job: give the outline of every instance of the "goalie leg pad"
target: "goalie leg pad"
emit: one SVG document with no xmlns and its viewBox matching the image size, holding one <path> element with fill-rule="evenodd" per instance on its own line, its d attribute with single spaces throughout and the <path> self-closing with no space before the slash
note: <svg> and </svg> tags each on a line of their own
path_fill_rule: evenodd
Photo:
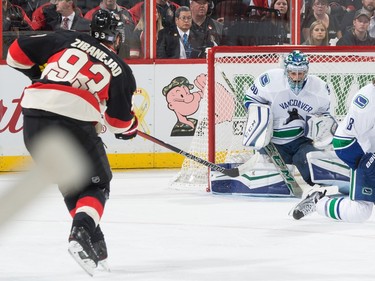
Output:
<svg viewBox="0 0 375 281">
<path fill-rule="evenodd" d="M 216 194 L 252 196 L 261 197 L 294 197 L 273 164 L 271 163 L 257 163 L 257 168 L 246 173 L 238 177 L 233 178 L 226 176 L 219 172 L 211 171 L 211 175 L 210 180 L 212 193 Z M 226 168 L 234 168 L 240 164 L 236 163 L 226 163 L 220 165 Z"/>
<path fill-rule="evenodd" d="M 334 185 L 338 186 L 340 192 L 344 194 L 349 194 L 350 178 L 350 169 L 342 160 L 338 158 L 334 151 L 312 151 L 307 154 L 307 160 L 311 177 L 312 182 L 322 185 Z"/>
<path fill-rule="evenodd" d="M 272 116 L 269 105 L 254 104 L 250 104 L 248 108 L 248 113 L 246 126 L 244 130 L 243 145 L 246 146 L 252 147 L 257 150 L 258 150 L 266 146 L 270 141 L 272 136 L 273 128 Z"/>
</svg>

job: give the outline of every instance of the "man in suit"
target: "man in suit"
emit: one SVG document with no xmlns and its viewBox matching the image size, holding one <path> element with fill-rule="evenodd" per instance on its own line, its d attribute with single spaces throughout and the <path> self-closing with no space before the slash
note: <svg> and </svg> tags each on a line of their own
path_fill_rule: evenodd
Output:
<svg viewBox="0 0 375 281">
<path fill-rule="evenodd" d="M 176 26 L 165 28 L 159 31 L 157 42 L 157 58 L 173 58 L 177 59 L 196 58 L 205 58 L 205 50 L 204 37 L 199 33 L 191 30 L 192 22 L 192 14 L 189 8 L 185 6 L 182 6 L 176 10 L 175 19 Z"/>
<path fill-rule="evenodd" d="M 90 21 L 86 20 L 82 16 L 75 12 L 75 4 L 73 0 L 59 0 L 57 3 L 56 7 L 56 11 L 61 15 L 59 19 L 59 23 L 56 28 L 57 29 L 63 29 L 79 31 L 84 32 L 88 32 L 90 29 Z"/>
</svg>

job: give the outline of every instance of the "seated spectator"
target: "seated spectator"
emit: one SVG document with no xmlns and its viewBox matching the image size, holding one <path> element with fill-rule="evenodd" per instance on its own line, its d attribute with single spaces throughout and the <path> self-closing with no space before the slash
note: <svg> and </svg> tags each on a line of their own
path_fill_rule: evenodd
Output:
<svg viewBox="0 0 375 281">
<path fill-rule="evenodd" d="M 59 0 L 51 0 L 41 6 L 40 6 L 33 12 L 32 19 L 32 25 L 34 29 L 34 30 L 38 30 L 51 31 L 56 30 L 61 24 L 61 15 L 56 11 L 56 7 Z M 81 16 L 82 16 L 81 10 L 76 6 L 75 7 L 75 13 Z"/>
<path fill-rule="evenodd" d="M 102 0 L 100 5 L 90 10 L 85 14 L 84 18 L 91 21 L 93 15 L 97 10 L 102 9 L 110 11 L 118 14 L 124 24 L 125 42 L 120 46 L 119 55 L 122 58 L 130 58 L 131 51 L 131 46 L 135 46 L 135 37 L 133 33 L 135 26 L 134 20 L 132 14 L 124 7 L 117 4 L 117 0 Z"/>
<path fill-rule="evenodd" d="M 60 14 L 59 19 L 58 25 L 56 26 L 54 30 L 61 29 L 73 30 L 82 32 L 86 32 L 90 31 L 90 21 L 89 21 L 85 19 L 79 14 L 75 12 L 75 8 L 76 8 L 75 4 L 73 0 L 58 0 L 56 8 L 56 11 Z"/>
<path fill-rule="evenodd" d="M 337 43 L 338 46 L 371 46 L 375 45 L 375 38 L 370 37 L 368 30 L 369 25 L 371 17 L 366 10 L 362 9 L 357 11 L 356 12 L 353 21 L 353 25 L 351 29 L 346 31 L 343 36 Z"/>
<path fill-rule="evenodd" d="M 85 15 L 88 11 L 97 6 L 100 4 L 100 0 L 77 0 L 77 5 L 81 10 L 82 14 Z"/>
<path fill-rule="evenodd" d="M 335 16 L 340 25 L 346 13 L 350 11 L 355 11 L 361 8 L 361 0 L 329 0 L 329 6 L 330 12 L 329 12 L 334 18 Z"/>
<path fill-rule="evenodd" d="M 191 0 L 190 3 L 190 8 L 192 15 L 192 25 L 191 30 L 201 33 L 204 40 L 209 46 L 217 46 L 221 44 L 223 29 L 223 24 L 211 18 L 208 14 L 211 13 L 211 0 Z"/>
<path fill-rule="evenodd" d="M 32 18 L 32 14 L 37 8 L 46 3 L 50 1 L 48 0 L 11 0 L 12 4 L 15 5 L 20 6 L 25 12 L 29 18 Z"/>
<path fill-rule="evenodd" d="M 21 7 L 11 4 L 9 0 L 2 0 L 2 32 L 3 30 L 2 43 L 2 58 L 5 58 L 9 47 L 14 40 L 19 37 L 20 31 L 28 31 L 33 30 L 30 19 L 28 17 Z"/>
<path fill-rule="evenodd" d="M 156 2 L 157 8 L 161 16 L 162 20 L 163 27 L 170 27 L 175 26 L 175 14 L 176 10 L 181 6 L 176 3 L 172 1 L 168 0 L 156 0 Z"/>
<path fill-rule="evenodd" d="M 223 34 L 223 45 L 238 46 L 246 46 L 269 45 L 278 45 L 283 44 L 281 25 L 274 23 L 273 19 L 280 18 L 279 11 L 275 9 L 252 6 L 249 6 L 246 12 L 246 16 L 240 21 L 235 21 L 230 25 L 225 27 Z"/>
<path fill-rule="evenodd" d="M 158 32 L 157 47 L 157 58 L 173 58 L 177 59 L 196 58 L 205 58 L 205 50 L 202 48 L 203 44 L 203 39 L 200 33 L 197 33 L 191 30 L 192 22 L 192 16 L 191 12 L 189 8 L 185 6 L 182 6 L 176 10 L 175 17 L 175 26 L 164 28 Z"/>
<path fill-rule="evenodd" d="M 10 4 L 12 3 L 8 0 L 2 0 L 2 30 L 5 31 L 12 31 L 33 30 L 31 21 L 25 12 L 22 8 L 16 5 Z"/>
<path fill-rule="evenodd" d="M 270 8 L 275 9 L 280 11 L 281 19 L 280 26 L 281 24 L 281 34 L 282 42 L 286 44 L 290 44 L 290 23 L 289 0 L 273 0 Z M 272 22 L 277 25 L 278 24 L 278 20 L 273 17 Z"/>
<path fill-rule="evenodd" d="M 180 7 L 180 5 L 173 1 L 167 0 L 156 0 L 156 6 L 161 16 L 163 27 L 173 26 L 175 25 L 174 18 L 175 13 L 176 9 Z M 143 12 L 143 2 L 141 2 L 136 4 L 131 8 L 128 10 L 132 13 L 135 23 L 137 24 L 140 19 Z M 191 0 L 187 0 L 185 1 L 189 1 Z"/>
<path fill-rule="evenodd" d="M 248 6 L 248 5 L 245 4 L 237 0 L 223 0 L 218 3 L 214 6 L 215 12 L 215 16 L 218 22 L 220 22 L 227 26 L 231 24 L 234 20 L 240 21 L 241 19 L 244 15 Z"/>
<path fill-rule="evenodd" d="M 336 18 L 329 15 L 328 13 L 329 9 L 328 0 L 312 0 L 311 3 L 311 9 L 307 11 L 306 17 L 302 24 L 302 36 L 301 40 L 307 40 L 309 35 L 310 27 L 313 21 L 319 20 L 323 22 L 326 26 L 328 30 L 328 40 L 335 40 L 340 39 L 342 35 L 339 24 Z"/>
<path fill-rule="evenodd" d="M 361 9 L 367 12 L 371 17 L 369 28 L 369 33 L 371 37 L 375 37 L 375 20 L 374 15 L 375 5 L 373 0 L 362 0 L 362 7 L 356 10 L 351 10 L 346 13 L 342 20 L 340 27 L 340 29 L 343 35 L 346 31 L 347 31 L 352 29 L 353 23 L 355 12 Z"/>
<path fill-rule="evenodd" d="M 328 31 L 326 27 L 323 22 L 319 21 L 315 21 L 311 24 L 310 28 L 309 37 L 302 45 L 306 45 L 323 46 L 328 46 Z"/>
<path fill-rule="evenodd" d="M 144 35 L 145 25 L 145 19 L 143 11 L 143 6 L 142 8 L 142 12 L 141 17 L 136 26 L 134 30 L 135 40 L 135 46 L 130 49 L 132 49 L 132 53 L 130 54 L 131 58 L 144 58 L 144 53 L 143 51 L 145 46 L 145 42 L 144 38 L 145 34 Z M 156 16 L 155 14 L 156 20 L 156 38 L 157 40 L 157 35 L 160 30 L 163 29 L 161 17 L 159 12 L 156 8 Z"/>
<path fill-rule="evenodd" d="M 265 8 L 270 8 L 271 2 L 270 0 L 251 0 L 249 5 L 252 6 L 260 7 Z"/>
</svg>

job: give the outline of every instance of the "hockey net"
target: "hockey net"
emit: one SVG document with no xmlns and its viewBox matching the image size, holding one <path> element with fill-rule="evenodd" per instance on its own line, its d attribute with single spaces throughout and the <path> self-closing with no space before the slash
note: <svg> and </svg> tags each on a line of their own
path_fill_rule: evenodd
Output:
<svg viewBox="0 0 375 281">
<path fill-rule="evenodd" d="M 242 146 L 242 133 L 246 120 L 246 114 L 242 102 L 245 93 L 258 75 L 267 70 L 281 67 L 284 56 L 290 52 L 297 49 L 308 55 L 310 63 L 309 74 L 313 74 L 318 76 L 329 84 L 331 92 L 331 113 L 340 121 L 346 114 L 350 100 L 358 89 L 369 83 L 374 78 L 375 70 L 375 48 L 358 48 L 354 51 L 344 47 L 332 47 L 324 48 L 293 46 L 227 47 L 221 46 L 210 49 L 208 53 L 208 85 L 204 100 L 201 104 L 201 110 L 198 125 L 190 147 L 189 152 L 203 159 L 216 163 L 243 163 L 254 153 L 250 148 Z M 179 189 L 190 188 L 201 190 L 209 190 L 209 173 L 208 168 L 186 158 L 179 173 L 173 181 L 172 186 Z"/>
</svg>

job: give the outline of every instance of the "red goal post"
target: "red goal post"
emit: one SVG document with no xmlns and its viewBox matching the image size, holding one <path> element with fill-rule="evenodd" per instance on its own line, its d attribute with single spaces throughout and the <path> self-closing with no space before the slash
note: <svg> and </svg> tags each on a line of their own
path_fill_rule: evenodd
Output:
<svg viewBox="0 0 375 281">
<path fill-rule="evenodd" d="M 282 67 L 283 57 L 290 52 L 298 49 L 308 55 L 310 63 L 309 74 L 317 75 L 329 84 L 331 91 L 331 113 L 339 120 L 346 114 L 349 102 L 357 90 L 371 81 L 375 75 L 375 47 L 332 47 L 327 47 L 280 45 L 276 46 L 217 46 L 208 50 L 207 64 L 208 68 L 207 72 L 208 78 L 206 95 L 202 104 L 196 132 L 193 138 L 189 152 L 211 162 L 218 163 L 240 163 L 246 161 L 253 153 L 251 149 L 242 146 L 242 132 L 246 119 L 246 113 L 243 107 L 242 102 L 245 93 L 258 75 L 267 70 L 274 68 Z M 174 181 L 172 186 L 187 187 L 185 186 L 208 187 L 209 179 L 209 173 L 206 167 L 194 163 L 186 158 L 178 175 Z"/>
</svg>

